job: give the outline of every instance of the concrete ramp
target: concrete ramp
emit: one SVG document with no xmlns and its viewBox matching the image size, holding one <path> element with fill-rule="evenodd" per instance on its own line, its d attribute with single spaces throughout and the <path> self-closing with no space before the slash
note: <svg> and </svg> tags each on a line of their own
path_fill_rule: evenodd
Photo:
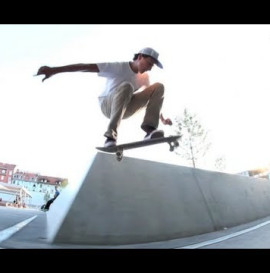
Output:
<svg viewBox="0 0 270 273">
<path fill-rule="evenodd" d="M 210 232 L 245 223 L 270 215 L 270 180 L 252 178 L 179 166 L 139 159 L 124 157 L 122 161 L 118 162 L 113 154 L 97 153 L 84 179 L 78 182 L 77 189 L 71 189 L 67 187 L 55 201 L 47 215 L 49 240 L 54 243 L 98 245 L 117 245 L 134 244 L 170 240 Z"/>
</svg>

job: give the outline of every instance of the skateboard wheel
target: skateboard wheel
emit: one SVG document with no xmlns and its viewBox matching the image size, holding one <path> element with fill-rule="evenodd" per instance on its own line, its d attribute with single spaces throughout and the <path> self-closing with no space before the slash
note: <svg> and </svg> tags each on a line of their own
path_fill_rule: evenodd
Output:
<svg viewBox="0 0 270 273">
<path fill-rule="evenodd" d="M 118 161 L 121 161 L 123 157 L 123 153 L 119 152 L 116 152 L 116 156 Z"/>
</svg>

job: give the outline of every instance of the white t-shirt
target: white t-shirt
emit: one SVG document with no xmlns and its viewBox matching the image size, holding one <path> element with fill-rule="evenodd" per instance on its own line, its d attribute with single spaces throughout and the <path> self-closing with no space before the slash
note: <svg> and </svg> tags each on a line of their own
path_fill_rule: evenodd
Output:
<svg viewBox="0 0 270 273">
<path fill-rule="evenodd" d="M 100 94 L 99 98 L 106 96 L 116 88 L 122 83 L 124 82 L 128 82 L 133 86 L 134 90 L 135 91 L 141 88 L 141 87 L 145 87 L 149 86 L 149 78 L 147 73 L 146 72 L 142 74 L 140 73 L 134 73 L 131 68 L 129 62 L 114 62 L 112 63 L 98 63 L 97 65 L 99 69 L 99 71 L 98 76 L 105 77 L 108 79 L 107 80 L 105 88 L 101 94 Z"/>
</svg>

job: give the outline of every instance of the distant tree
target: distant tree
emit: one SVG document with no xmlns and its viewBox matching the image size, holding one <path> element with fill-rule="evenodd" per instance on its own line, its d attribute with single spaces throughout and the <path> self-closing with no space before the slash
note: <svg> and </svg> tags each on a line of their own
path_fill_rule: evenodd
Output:
<svg viewBox="0 0 270 273">
<path fill-rule="evenodd" d="M 224 171 L 226 167 L 226 161 L 224 156 L 222 156 L 218 157 L 215 161 L 215 168 L 220 171 Z"/>
<path fill-rule="evenodd" d="M 179 146 L 176 148 L 175 152 L 186 160 L 191 161 L 193 167 L 196 168 L 196 165 L 199 158 L 204 157 L 206 153 L 209 149 L 211 145 L 207 140 L 208 132 L 204 130 L 204 129 L 197 118 L 196 114 L 191 114 L 185 107 L 183 117 L 175 117 L 176 127 L 176 133 L 182 135 L 182 137 L 179 142 Z"/>
<path fill-rule="evenodd" d="M 68 179 L 64 179 L 61 184 L 62 189 L 63 188 L 67 186 L 68 184 Z"/>
</svg>

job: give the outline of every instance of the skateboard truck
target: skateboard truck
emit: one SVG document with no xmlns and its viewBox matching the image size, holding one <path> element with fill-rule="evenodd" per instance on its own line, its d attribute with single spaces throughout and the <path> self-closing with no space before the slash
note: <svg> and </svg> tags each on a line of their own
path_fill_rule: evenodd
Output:
<svg viewBox="0 0 270 273">
<path fill-rule="evenodd" d="M 121 161 L 123 157 L 123 148 L 118 148 L 120 149 L 117 149 L 116 153 L 116 157 L 118 161 Z"/>
<path fill-rule="evenodd" d="M 179 146 L 179 142 L 176 140 L 172 141 L 168 141 L 168 143 L 170 147 L 169 149 L 171 152 L 174 151 L 175 148 Z"/>
</svg>

